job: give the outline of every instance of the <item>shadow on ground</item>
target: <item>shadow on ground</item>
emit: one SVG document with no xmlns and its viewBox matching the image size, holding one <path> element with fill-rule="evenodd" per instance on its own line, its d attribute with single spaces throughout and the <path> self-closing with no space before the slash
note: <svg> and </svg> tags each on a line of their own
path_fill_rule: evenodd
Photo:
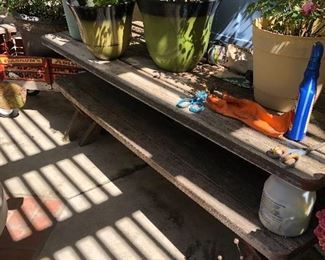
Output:
<svg viewBox="0 0 325 260">
<path fill-rule="evenodd" d="M 9 199 L 9 211 L 7 227 L 0 240 L 0 259 L 12 259 L 20 256 L 24 259 L 84 259 L 215 259 L 219 255 L 227 256 L 231 259 L 238 259 L 238 251 L 233 243 L 234 235 L 212 217 L 126 149 L 109 135 L 102 135 L 96 143 L 80 148 L 76 142 L 69 143 L 63 139 L 63 133 L 73 113 L 73 109 L 59 93 L 42 93 L 38 96 L 30 98 L 25 108 L 15 120 L 4 119 L 0 120 L 0 167 L 1 173 L 0 178 Z"/>
</svg>

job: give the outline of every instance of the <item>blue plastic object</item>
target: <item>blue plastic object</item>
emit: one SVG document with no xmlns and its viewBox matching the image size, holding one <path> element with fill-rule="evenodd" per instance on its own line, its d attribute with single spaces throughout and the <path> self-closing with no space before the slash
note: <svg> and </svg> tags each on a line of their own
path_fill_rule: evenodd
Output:
<svg viewBox="0 0 325 260">
<path fill-rule="evenodd" d="M 315 99 L 317 88 L 317 81 L 319 76 L 319 72 L 321 61 L 323 55 L 324 49 L 323 45 L 319 41 L 313 45 L 312 53 L 307 67 L 304 74 L 304 78 L 300 86 L 299 91 L 299 96 L 296 108 L 293 124 L 292 128 L 286 133 L 286 137 L 292 140 L 301 141 L 304 137 L 306 133 L 310 117 Z"/>
<path fill-rule="evenodd" d="M 204 91 L 197 91 L 193 97 L 189 98 L 182 98 L 176 105 L 177 107 L 182 108 L 186 108 L 188 107 L 190 112 L 194 113 L 198 113 L 203 111 L 205 109 L 204 104 L 206 101 L 208 93 Z"/>
</svg>

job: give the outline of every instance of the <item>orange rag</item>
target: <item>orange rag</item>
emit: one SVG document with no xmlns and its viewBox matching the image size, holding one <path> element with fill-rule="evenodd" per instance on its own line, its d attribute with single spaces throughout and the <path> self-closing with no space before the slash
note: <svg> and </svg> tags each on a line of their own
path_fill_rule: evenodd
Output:
<svg viewBox="0 0 325 260">
<path fill-rule="evenodd" d="M 214 111 L 226 116 L 230 117 L 235 118 L 243 122 L 249 126 L 266 135 L 279 138 L 286 132 L 287 132 L 293 121 L 294 112 L 292 111 L 285 113 L 281 115 L 274 115 L 269 113 L 260 105 L 253 101 L 245 99 L 239 99 L 225 93 L 222 98 L 220 98 L 214 95 L 210 94 L 207 99 L 207 103 L 208 107 Z"/>
</svg>

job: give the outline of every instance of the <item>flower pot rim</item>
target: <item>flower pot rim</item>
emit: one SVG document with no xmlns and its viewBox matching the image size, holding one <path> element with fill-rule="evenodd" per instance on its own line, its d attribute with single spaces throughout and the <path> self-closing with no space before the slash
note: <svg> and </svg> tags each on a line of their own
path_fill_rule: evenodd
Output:
<svg viewBox="0 0 325 260">
<path fill-rule="evenodd" d="M 92 10 L 101 9 L 105 9 L 111 7 L 120 6 L 132 3 L 133 2 L 135 2 L 135 0 L 124 0 L 123 2 L 116 4 L 111 4 L 104 6 L 99 7 L 93 6 L 94 7 L 84 6 L 78 6 L 70 4 L 70 0 L 64 0 L 68 6 L 73 7 L 71 8 L 85 9 Z"/>
<path fill-rule="evenodd" d="M 12 13 L 13 17 L 17 20 L 19 20 L 23 22 L 30 23 L 38 24 L 51 25 L 60 25 L 64 26 L 66 23 L 65 17 L 62 21 L 54 20 L 49 20 L 40 18 L 40 17 L 28 15 L 29 14 L 20 13 L 13 11 Z M 22 16 L 37 18 L 39 20 L 26 19 L 25 20 Z"/>
<path fill-rule="evenodd" d="M 265 33 L 270 34 L 268 35 L 273 35 L 283 37 L 281 36 L 288 38 L 295 39 L 299 39 L 314 40 L 314 41 L 318 39 L 324 39 L 325 41 L 325 36 L 313 37 L 306 37 L 291 35 L 283 34 L 274 32 L 264 29 L 261 28 L 256 24 L 263 20 L 263 18 L 256 18 L 253 22 L 253 28 L 264 32 Z"/>
<path fill-rule="evenodd" d="M 180 4 L 184 5 L 185 3 L 185 5 L 194 4 L 199 4 L 211 2 L 215 2 L 220 1 L 221 3 L 221 0 L 205 0 L 189 1 L 184 0 L 182 1 L 173 1 L 159 0 L 161 1 L 153 0 L 144 0 L 147 2 L 151 2 L 155 3 L 160 2 L 166 4 L 175 5 Z"/>
<path fill-rule="evenodd" d="M 171 18 L 178 19 L 178 17 L 186 18 L 193 17 L 201 17 L 209 15 L 214 14 L 219 5 L 222 0 L 211 0 L 185 1 L 179 1 L 171 2 L 173 1 L 151 0 L 137 0 L 140 12 L 144 15 L 145 14 L 149 14 L 155 16 L 169 17 Z"/>
</svg>

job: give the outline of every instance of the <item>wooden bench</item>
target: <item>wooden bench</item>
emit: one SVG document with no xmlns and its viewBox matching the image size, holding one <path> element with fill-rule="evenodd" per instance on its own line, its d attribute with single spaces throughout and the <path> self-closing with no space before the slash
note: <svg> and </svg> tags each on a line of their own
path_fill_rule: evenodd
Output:
<svg viewBox="0 0 325 260">
<path fill-rule="evenodd" d="M 56 81 L 55 85 L 69 101 L 77 107 L 77 111 L 69 128 L 69 134 L 75 138 L 77 129 L 82 130 L 81 144 L 89 143 L 98 131 L 98 125 L 106 130 L 163 176 L 205 209 L 217 219 L 237 234 L 245 241 L 266 257 L 270 259 L 285 259 L 315 242 L 312 229 L 315 225 L 315 219 L 307 232 L 302 236 L 289 239 L 275 235 L 263 227 L 258 218 L 258 209 L 264 182 L 268 174 L 230 153 L 199 135 L 164 116 L 131 97 L 126 95 L 107 83 L 87 73 L 82 75 L 65 77 Z M 94 121 L 86 129 L 80 123 L 85 116 Z M 220 234 L 216 234 L 216 239 L 220 239 Z"/>
</svg>

